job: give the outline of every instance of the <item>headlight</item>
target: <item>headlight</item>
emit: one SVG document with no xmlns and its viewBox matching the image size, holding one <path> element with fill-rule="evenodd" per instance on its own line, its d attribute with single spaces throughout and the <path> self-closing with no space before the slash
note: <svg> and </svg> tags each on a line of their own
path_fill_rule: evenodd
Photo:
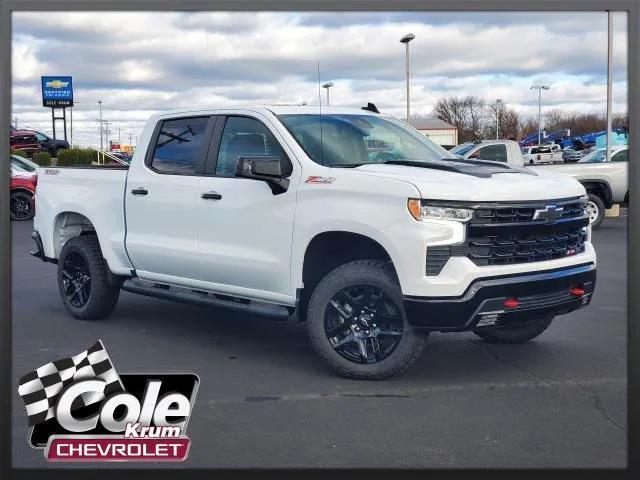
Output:
<svg viewBox="0 0 640 480">
<path fill-rule="evenodd" d="M 417 220 L 433 219 L 450 220 L 461 222 L 467 222 L 473 217 L 473 210 L 465 208 L 463 208 L 435 205 L 429 205 L 428 202 L 417 199 L 409 199 L 407 204 L 409 211 L 413 217 Z"/>
</svg>

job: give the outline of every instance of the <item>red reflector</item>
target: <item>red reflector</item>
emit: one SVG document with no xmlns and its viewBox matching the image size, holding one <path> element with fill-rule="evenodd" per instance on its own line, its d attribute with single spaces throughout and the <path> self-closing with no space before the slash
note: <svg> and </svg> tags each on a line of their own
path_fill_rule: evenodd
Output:
<svg viewBox="0 0 640 480">
<path fill-rule="evenodd" d="M 503 305 L 507 308 L 515 308 L 519 306 L 519 302 L 517 299 L 513 298 L 512 298 L 504 301 Z"/>
<path fill-rule="evenodd" d="M 570 290 L 570 294 L 576 296 L 581 296 L 585 294 L 585 290 L 583 288 L 577 287 L 572 287 Z"/>
</svg>

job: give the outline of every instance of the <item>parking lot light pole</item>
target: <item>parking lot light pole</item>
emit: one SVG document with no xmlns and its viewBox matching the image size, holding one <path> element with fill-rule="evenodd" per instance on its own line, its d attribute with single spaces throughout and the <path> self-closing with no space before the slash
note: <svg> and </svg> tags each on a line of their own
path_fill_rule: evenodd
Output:
<svg viewBox="0 0 640 480">
<path fill-rule="evenodd" d="M 330 104 L 330 100 L 329 89 L 334 86 L 334 83 L 332 82 L 328 82 L 322 85 L 322 87 L 326 89 L 327 105 L 328 107 Z"/>
<path fill-rule="evenodd" d="M 500 99 L 496 99 L 496 140 L 499 139 L 499 122 L 500 104 L 501 106 L 502 100 Z"/>
<path fill-rule="evenodd" d="M 405 44 L 406 50 L 406 106 L 406 120 L 409 124 L 410 110 L 410 80 L 409 82 L 410 74 L 410 65 L 409 46 L 409 42 L 415 38 L 415 34 L 409 33 L 401 38 L 400 42 Z"/>
<path fill-rule="evenodd" d="M 550 90 L 550 86 L 547 85 L 535 84 L 530 87 L 530 89 L 538 90 L 538 146 L 542 145 L 541 144 L 541 94 L 542 90 Z"/>
</svg>

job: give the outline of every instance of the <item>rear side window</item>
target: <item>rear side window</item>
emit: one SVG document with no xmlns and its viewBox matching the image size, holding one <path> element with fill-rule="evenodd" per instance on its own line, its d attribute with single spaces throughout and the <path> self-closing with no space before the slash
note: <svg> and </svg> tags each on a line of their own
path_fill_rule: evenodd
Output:
<svg viewBox="0 0 640 480">
<path fill-rule="evenodd" d="M 616 153 L 611 157 L 611 161 L 614 162 L 628 162 L 628 149 L 626 149 L 620 151 Z"/>
<path fill-rule="evenodd" d="M 221 140 L 216 167 L 216 176 L 234 176 L 239 158 L 254 156 L 272 156 L 283 157 L 284 153 L 279 143 L 266 126 L 257 120 L 246 117 L 229 117 L 226 122 Z"/>
<path fill-rule="evenodd" d="M 209 120 L 209 117 L 196 117 L 192 118 L 183 118 L 164 121 L 155 146 L 151 166 L 155 170 L 161 173 L 179 175 L 194 175 L 198 164 L 205 154 L 205 143 L 207 139 L 205 134 Z"/>
<path fill-rule="evenodd" d="M 503 144 L 496 144 L 494 145 L 488 145 L 481 148 L 478 152 L 477 158 L 487 160 L 503 162 L 507 162 L 507 157 L 506 146 Z"/>
</svg>

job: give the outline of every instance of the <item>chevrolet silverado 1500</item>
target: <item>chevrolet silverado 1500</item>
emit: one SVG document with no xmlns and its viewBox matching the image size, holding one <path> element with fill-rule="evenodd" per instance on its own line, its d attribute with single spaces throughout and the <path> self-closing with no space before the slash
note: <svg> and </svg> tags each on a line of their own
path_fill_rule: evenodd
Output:
<svg viewBox="0 0 640 480">
<path fill-rule="evenodd" d="M 594 292 L 596 257 L 590 239 L 584 186 L 570 177 L 498 163 L 458 159 L 403 122 L 369 109 L 278 106 L 177 111 L 154 115 L 146 125 L 130 166 L 40 168 L 33 255 L 57 264 L 59 293 L 70 316 L 88 320 L 106 317 L 114 310 L 121 290 L 171 300 L 232 308 L 277 318 L 296 317 L 306 323 L 312 346 L 336 372 L 351 378 L 380 379 L 402 372 L 420 356 L 428 332 L 472 331 L 488 342 L 523 343 L 541 334 L 555 317 L 588 305 Z"/>
</svg>

